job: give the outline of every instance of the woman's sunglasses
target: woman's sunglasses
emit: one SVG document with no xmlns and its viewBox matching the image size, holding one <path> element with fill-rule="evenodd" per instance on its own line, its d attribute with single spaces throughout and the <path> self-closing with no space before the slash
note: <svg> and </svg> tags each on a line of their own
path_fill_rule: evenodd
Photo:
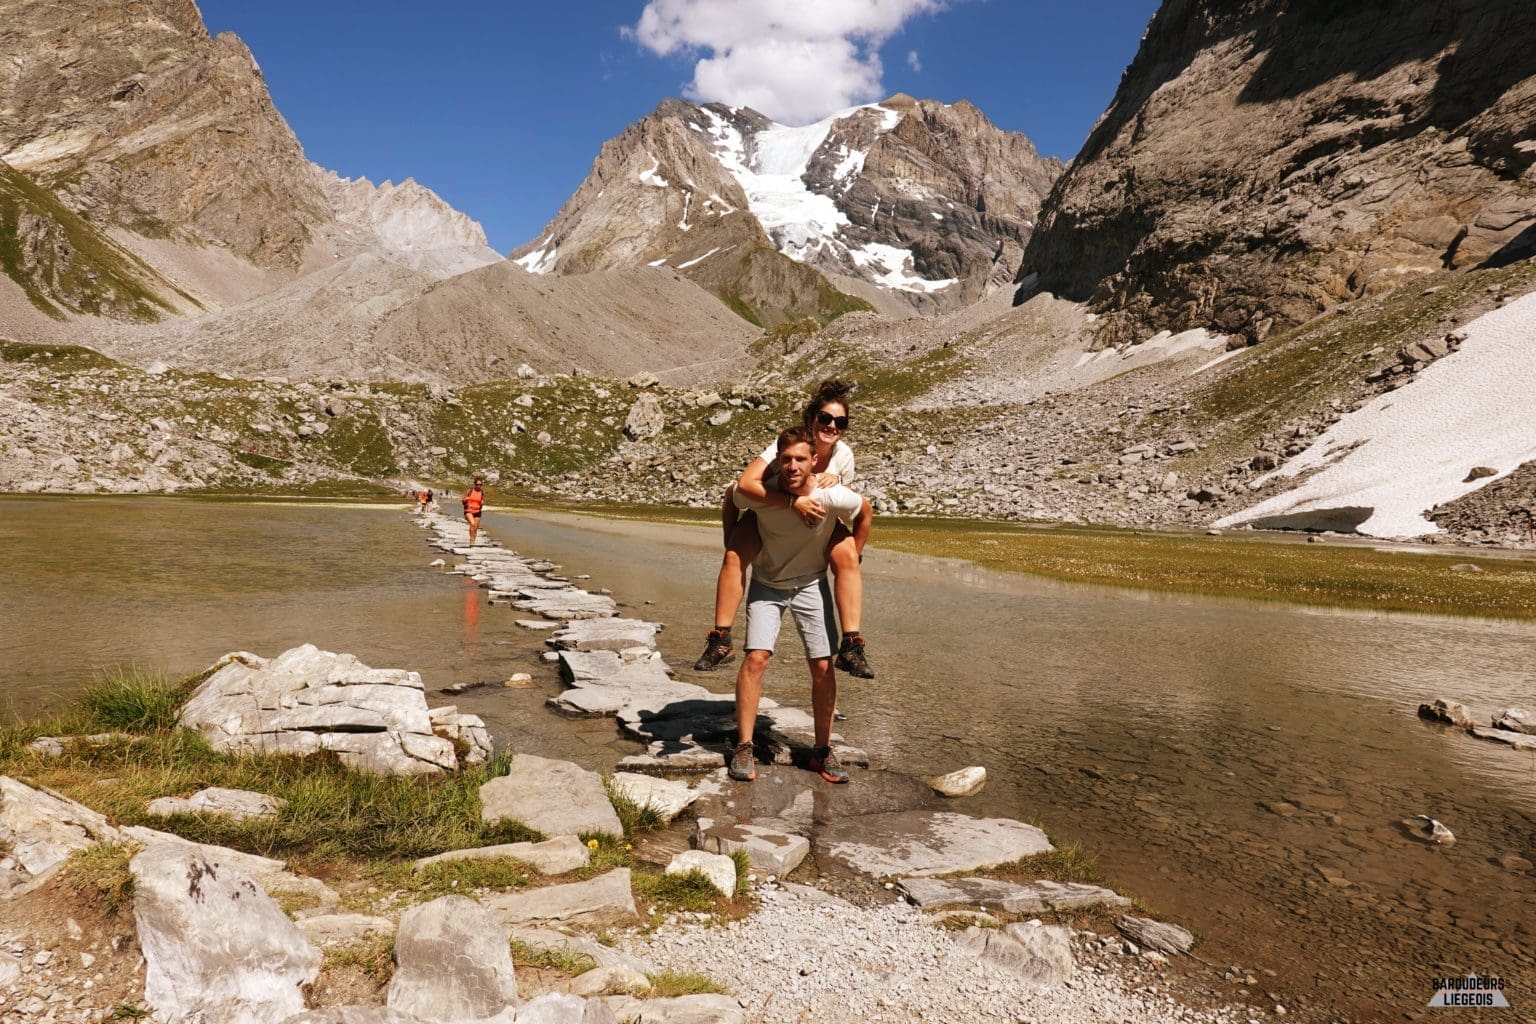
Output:
<svg viewBox="0 0 1536 1024">
<path fill-rule="evenodd" d="M 834 426 L 839 430 L 846 430 L 849 424 L 849 417 L 845 415 L 843 416 L 835 416 L 826 412 L 818 412 L 816 418 L 818 423 L 824 426 Z"/>
</svg>

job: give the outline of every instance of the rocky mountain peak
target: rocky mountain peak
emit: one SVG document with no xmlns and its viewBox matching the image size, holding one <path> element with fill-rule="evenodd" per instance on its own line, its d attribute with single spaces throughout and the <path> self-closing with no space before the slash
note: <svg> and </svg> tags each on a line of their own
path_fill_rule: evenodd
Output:
<svg viewBox="0 0 1536 1024">
<path fill-rule="evenodd" d="M 512 254 L 523 267 L 541 273 L 581 273 L 603 266 L 671 266 L 702 282 L 735 277 L 718 265 L 768 247 L 841 289 L 891 308 L 940 309 L 975 301 L 996 278 L 999 256 L 1019 252 L 1060 163 L 1041 159 L 1024 135 L 998 130 L 970 103 L 955 106 L 898 95 L 883 103 L 850 108 L 808 126 L 781 126 L 751 108 L 666 100 L 649 115 L 603 146 L 588 178 L 537 240 Z M 716 267 L 694 270 L 710 260 Z"/>
<path fill-rule="evenodd" d="M 342 224 L 369 231 L 388 246 L 404 251 L 456 248 L 484 248 L 488 243 L 482 226 L 466 214 L 452 207 L 430 189 L 409 178 L 397 185 L 389 181 L 377 186 L 366 178 L 353 179 L 316 167 L 336 218 Z"/>
</svg>

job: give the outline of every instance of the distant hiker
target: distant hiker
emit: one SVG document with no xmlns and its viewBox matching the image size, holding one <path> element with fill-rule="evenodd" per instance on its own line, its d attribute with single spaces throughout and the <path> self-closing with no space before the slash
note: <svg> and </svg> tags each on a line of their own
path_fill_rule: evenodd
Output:
<svg viewBox="0 0 1536 1024">
<path fill-rule="evenodd" d="M 472 547 L 476 542 L 484 502 L 483 485 L 483 478 L 476 476 L 471 487 L 465 494 L 461 500 L 465 518 L 469 527 L 469 542 Z"/>
<path fill-rule="evenodd" d="M 755 511 L 740 512 L 733 495 L 740 493 L 772 507 L 792 510 L 807 527 L 815 528 L 825 517 L 827 512 L 808 496 L 791 497 L 776 483 L 776 448 L 771 443 L 725 491 L 722 518 L 726 548 L 717 580 L 714 625 L 707 638 L 705 650 L 693 667 L 698 671 L 710 671 L 733 659 L 732 626 L 746 587 L 746 568 L 758 554 L 761 542 Z M 872 520 L 872 508 L 863 500 L 857 526 L 851 531 L 836 523 L 828 540 L 828 556 L 835 578 L 835 603 L 843 631 L 835 667 L 859 678 L 875 678 L 865 654 L 865 643 L 861 635 L 862 579 L 860 564 Z M 814 442 L 814 470 L 818 487 L 849 484 L 854 474 L 854 454 L 843 439 L 849 426 L 850 385 L 840 380 L 826 380 L 816 386 L 802 414 L 802 429 Z"/>
<path fill-rule="evenodd" d="M 430 491 L 423 489 L 416 492 L 417 511 L 420 513 L 425 513 L 427 509 L 430 499 Z"/>
<path fill-rule="evenodd" d="M 868 503 L 842 484 L 820 485 L 813 470 L 815 441 L 804 429 L 796 427 L 783 431 L 777 439 L 775 464 L 780 486 L 790 501 L 757 499 L 739 487 L 733 498 L 738 507 L 755 509 L 760 540 L 752 565 L 751 585 L 747 595 L 747 650 L 738 672 L 735 688 L 738 735 L 729 763 L 729 777 L 740 782 L 755 779 L 753 736 L 764 674 L 773 652 L 786 609 L 792 614 L 803 643 L 812 684 L 814 743 L 809 767 L 829 783 L 848 783 L 849 777 L 829 743 L 836 700 L 836 679 L 831 649 L 836 630 L 826 588 L 829 543 L 840 520 L 854 522 Z M 797 498 L 811 498 L 823 513 L 810 529 L 793 507 Z"/>
</svg>

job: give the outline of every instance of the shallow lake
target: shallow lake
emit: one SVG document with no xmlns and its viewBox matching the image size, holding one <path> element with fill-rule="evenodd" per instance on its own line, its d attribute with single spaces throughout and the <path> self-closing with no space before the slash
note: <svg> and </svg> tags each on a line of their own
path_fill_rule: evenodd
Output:
<svg viewBox="0 0 1536 1024">
<path fill-rule="evenodd" d="M 1420 722 L 1416 705 L 1437 695 L 1459 699 L 1483 715 L 1503 706 L 1536 704 L 1529 624 L 1341 611 L 1060 584 L 871 548 L 866 564 L 866 634 L 878 680 L 841 680 L 842 732 L 880 765 L 919 774 L 981 763 L 991 773 L 987 790 L 956 808 L 1039 821 L 1061 842 L 1081 841 L 1113 884 L 1201 934 L 1205 959 L 1240 965 L 1259 980 L 1248 995 L 1267 1009 L 1269 990 L 1288 1006 L 1376 1021 L 1425 1013 L 1433 977 L 1471 971 L 1503 975 L 1516 1013 L 1536 1012 L 1536 878 L 1515 859 L 1536 860 L 1536 757 Z M 542 710 L 554 673 L 536 661 L 541 643 L 467 581 L 425 567 L 435 554 L 399 509 L 141 499 L 12 499 L 0 500 L 0 652 L 5 706 L 29 715 L 63 699 L 98 665 L 130 661 L 175 673 L 195 671 L 233 648 L 269 655 L 303 641 L 355 654 L 371 665 L 420 670 L 430 692 L 457 681 L 498 683 L 456 698 L 430 697 L 486 717 L 500 743 L 608 768 L 628 749 L 609 722 L 570 722 Z M 668 623 L 658 645 L 681 675 L 726 691 L 732 677 L 688 672 L 708 625 L 719 533 L 698 527 L 490 513 L 486 528 L 513 548 L 559 562 L 588 589 L 609 588 L 629 613 Z M 765 691 L 785 703 L 809 703 L 797 642 L 788 630 Z M 1442 820 L 1457 834 L 1454 847 L 1430 847 L 1409 836 L 1401 822 L 1421 812 Z M 515 671 L 532 671 L 542 688 L 506 690 L 498 682 Z"/>
</svg>

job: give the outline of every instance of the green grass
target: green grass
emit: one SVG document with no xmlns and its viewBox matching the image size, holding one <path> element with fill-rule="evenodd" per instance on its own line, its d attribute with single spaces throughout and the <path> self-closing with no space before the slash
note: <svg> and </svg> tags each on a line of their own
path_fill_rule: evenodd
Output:
<svg viewBox="0 0 1536 1024">
<path fill-rule="evenodd" d="M 118 1003 L 113 1008 L 111 1016 L 115 1020 L 139 1020 L 150 1016 L 150 1011 L 136 1004 Z"/>
<path fill-rule="evenodd" d="M 327 969 L 355 969 L 377 982 L 382 983 L 391 977 L 394 971 L 393 954 L 395 939 L 393 935 L 374 934 L 347 945 L 326 948 L 323 952 L 323 966 Z"/>
<path fill-rule="evenodd" d="M 649 804 L 642 806 L 625 794 L 616 789 L 610 777 L 604 777 L 603 783 L 609 799 L 615 810 L 623 827 L 624 836 L 631 839 L 638 835 L 664 826 L 666 822 L 658 811 Z"/>
<path fill-rule="evenodd" d="M 634 869 L 631 876 L 634 895 L 654 911 L 659 913 L 690 912 L 718 914 L 725 910 L 728 902 L 703 873 L 696 870 L 671 875 L 643 869 Z"/>
<path fill-rule="evenodd" d="M 542 835 L 516 822 L 484 823 L 480 819 L 479 787 L 506 769 L 505 759 L 442 776 L 415 778 L 384 776 L 350 770 L 329 754 L 300 757 L 242 757 L 214 752 L 200 736 L 188 731 L 158 731 L 73 750 L 63 757 L 51 758 L 25 750 L 26 741 L 64 725 L 79 730 L 88 725 L 77 718 L 0 727 L 0 772 L 65 793 L 123 824 L 151 825 L 192 839 L 284 859 L 321 871 L 340 861 L 364 870 L 461 848 L 542 839 Z M 149 816 L 143 808 L 155 797 L 186 795 L 211 785 L 262 792 L 288 801 L 276 817 L 236 822 L 209 815 Z M 460 868 L 464 872 L 493 869 Z"/>
<path fill-rule="evenodd" d="M 77 698 L 82 711 L 96 728 L 103 731 L 148 732 L 173 729 L 180 709 L 199 681 L 196 677 L 173 684 L 163 674 L 150 672 L 135 666 L 116 666 L 102 670 Z"/>
<path fill-rule="evenodd" d="M 467 859 L 438 862 L 416 871 L 410 862 L 393 863 L 376 871 L 373 876 L 379 886 L 406 894 L 413 902 L 426 902 L 446 895 L 471 893 L 478 890 L 502 892 L 525 888 L 532 884 L 530 869 L 523 863 L 507 858 L 490 859 Z"/>
<path fill-rule="evenodd" d="M 156 271 L 64 205 L 54 195 L 13 168 L 0 163 L 0 270 L 20 286 L 37 310 L 61 320 L 67 312 L 100 315 L 139 321 L 154 321 L 174 309 L 167 295 L 176 295 L 196 309 L 197 302 L 160 276 Z M 20 234 L 23 217 L 31 217 L 41 225 L 43 244 L 34 246 Z"/>
<path fill-rule="evenodd" d="M 710 994 L 728 995 L 730 991 L 718 982 L 699 972 L 681 972 L 666 970 L 648 976 L 652 984 L 652 995 L 658 998 L 672 998 L 689 995 Z"/>
<path fill-rule="evenodd" d="M 123 365 L 97 351 L 83 346 L 31 344 L 0 340 L 0 361 L 15 363 L 27 362 L 60 373 L 116 368 Z"/>
<path fill-rule="evenodd" d="M 566 949 L 539 949 L 514 938 L 511 943 L 512 956 L 515 967 L 535 967 L 554 971 L 573 977 L 594 969 L 599 965 L 591 956 Z"/>
<path fill-rule="evenodd" d="M 77 850 L 70 855 L 64 870 L 65 883 L 76 895 L 90 903 L 102 906 L 109 915 L 115 915 L 130 905 L 135 889 L 135 882 L 128 865 L 137 850 L 136 846 L 110 843 L 99 843 Z"/>
<path fill-rule="evenodd" d="M 1062 883 L 1103 884 L 1103 877 L 1093 857 L 1086 852 L 1078 842 L 1055 846 L 1052 850 L 1029 856 L 1001 865 L 961 874 L 976 875 L 1027 884 L 1035 881 L 1048 880 Z"/>
</svg>

